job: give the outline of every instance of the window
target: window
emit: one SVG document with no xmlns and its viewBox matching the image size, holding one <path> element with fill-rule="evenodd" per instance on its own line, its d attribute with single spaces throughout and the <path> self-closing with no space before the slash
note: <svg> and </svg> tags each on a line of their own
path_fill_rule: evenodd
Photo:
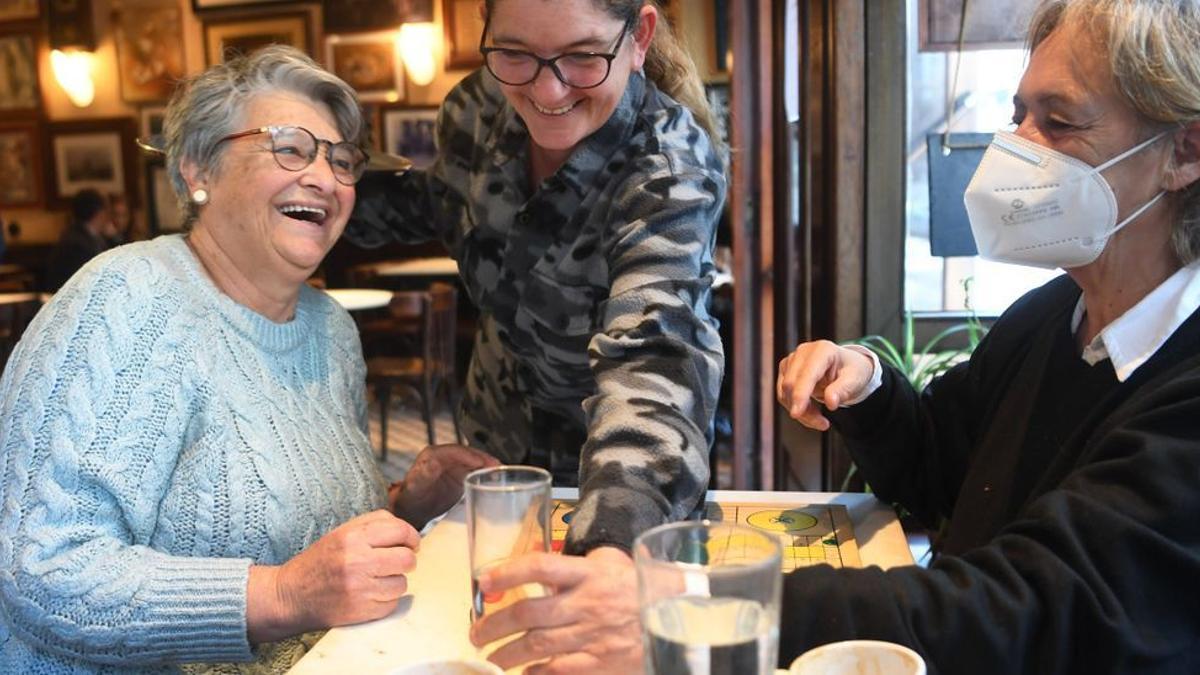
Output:
<svg viewBox="0 0 1200 675">
<path fill-rule="evenodd" d="M 926 147 L 926 135 L 945 131 L 946 93 L 952 86 L 956 56 L 953 52 L 918 52 L 918 0 L 907 0 L 906 44 L 907 54 L 905 181 L 904 309 L 915 312 L 953 312 L 967 310 L 963 280 L 970 279 L 970 304 L 979 315 L 997 315 L 1021 295 L 1058 275 L 1060 271 L 989 262 L 977 257 L 935 257 L 930 254 L 928 165 Z M 962 52 L 951 132 L 990 132 L 1011 126 L 1012 98 L 1026 64 L 1026 52 L 1022 48 Z"/>
</svg>

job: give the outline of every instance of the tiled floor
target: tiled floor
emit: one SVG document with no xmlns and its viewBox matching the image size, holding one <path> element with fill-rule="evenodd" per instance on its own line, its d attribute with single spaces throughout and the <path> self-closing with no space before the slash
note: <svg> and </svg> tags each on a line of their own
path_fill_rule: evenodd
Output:
<svg viewBox="0 0 1200 675">
<path fill-rule="evenodd" d="M 414 407 L 394 403 L 390 410 L 388 430 L 388 451 L 387 460 L 381 464 L 381 469 L 388 481 L 398 480 L 404 476 L 418 452 L 428 444 L 426 427 L 418 410 Z M 454 443 L 454 432 L 453 421 L 448 410 L 440 410 L 435 416 L 436 440 L 440 443 Z M 378 458 L 380 445 L 380 418 L 378 405 L 372 402 L 369 411 L 370 434 L 373 448 Z"/>
</svg>

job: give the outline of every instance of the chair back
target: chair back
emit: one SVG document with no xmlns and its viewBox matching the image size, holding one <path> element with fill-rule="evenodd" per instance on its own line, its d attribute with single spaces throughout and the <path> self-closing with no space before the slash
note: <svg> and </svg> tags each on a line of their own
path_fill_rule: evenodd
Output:
<svg viewBox="0 0 1200 675">
<path fill-rule="evenodd" d="M 41 307 L 40 299 L 36 293 L 24 292 L 20 293 L 0 293 L 0 373 L 6 364 L 10 355 L 22 336 L 25 329 Z"/>
<path fill-rule="evenodd" d="M 434 282 L 426 293 L 428 324 L 426 336 L 426 359 L 438 377 L 453 382 L 455 377 L 456 363 L 457 293 L 456 287 L 448 283 Z"/>
</svg>

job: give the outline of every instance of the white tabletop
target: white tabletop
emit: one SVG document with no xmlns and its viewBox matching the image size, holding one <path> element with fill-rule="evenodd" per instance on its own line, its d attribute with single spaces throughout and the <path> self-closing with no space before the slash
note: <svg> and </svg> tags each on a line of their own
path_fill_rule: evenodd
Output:
<svg viewBox="0 0 1200 675">
<path fill-rule="evenodd" d="M 379 276 L 395 277 L 400 276 L 458 276 L 458 264 L 450 257 L 431 257 L 377 262 L 361 266 L 361 269 L 368 270 Z"/>
<path fill-rule="evenodd" d="M 344 308 L 349 311 L 353 311 L 378 308 L 387 306 L 391 300 L 393 293 L 392 291 L 376 289 L 363 289 L 354 288 L 350 289 L 328 289 L 324 291 Z"/>
<path fill-rule="evenodd" d="M 423 538 L 415 569 L 408 579 L 409 592 L 390 616 L 372 622 L 330 630 L 290 672 L 294 675 L 348 673 L 363 675 L 388 672 L 392 667 L 434 658 L 479 658 L 478 650 L 468 640 L 470 597 L 464 506 L 460 503 Z M 869 494 L 856 493 L 712 491 L 707 501 L 797 505 L 802 504 L 835 503 L 845 505 L 851 517 L 862 563 L 886 568 L 913 564 L 901 526 L 892 509 Z M 574 488 L 554 488 L 554 499 L 573 499 L 578 496 Z"/>
</svg>

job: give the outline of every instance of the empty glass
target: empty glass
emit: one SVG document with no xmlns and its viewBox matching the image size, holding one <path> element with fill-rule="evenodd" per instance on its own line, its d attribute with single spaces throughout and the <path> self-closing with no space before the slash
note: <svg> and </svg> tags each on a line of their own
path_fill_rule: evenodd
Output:
<svg viewBox="0 0 1200 675">
<path fill-rule="evenodd" d="M 776 668 L 781 587 L 781 548 L 776 538 L 747 526 L 707 521 L 688 521 L 659 526 L 644 533 L 634 542 L 634 557 L 638 578 L 646 672 L 661 675 L 773 674 Z"/>
<path fill-rule="evenodd" d="M 474 471 L 465 477 L 465 488 L 469 550 L 472 579 L 472 621 L 526 597 L 539 597 L 545 593 L 539 584 L 527 584 L 503 593 L 485 594 L 479 589 L 478 578 L 485 570 L 509 559 L 526 553 L 550 550 L 551 475 L 543 469 L 525 466 L 501 466 Z"/>
</svg>

